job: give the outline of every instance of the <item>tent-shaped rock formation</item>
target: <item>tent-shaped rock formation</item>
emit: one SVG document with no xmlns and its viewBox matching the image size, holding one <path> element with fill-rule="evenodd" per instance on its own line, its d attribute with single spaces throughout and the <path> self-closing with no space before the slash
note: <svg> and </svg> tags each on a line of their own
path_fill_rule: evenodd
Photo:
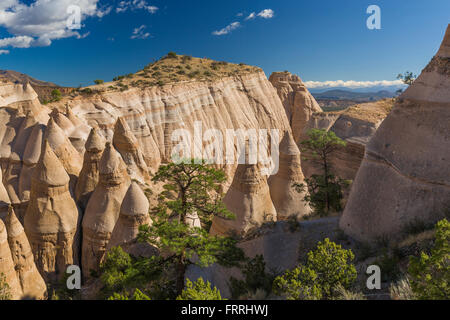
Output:
<svg viewBox="0 0 450 320">
<path fill-rule="evenodd" d="M 26 214 L 24 226 L 34 254 L 36 265 L 46 281 L 57 281 L 59 277 L 65 273 L 67 265 L 78 264 L 79 238 L 78 234 L 79 218 L 79 211 L 69 191 L 69 183 L 70 179 L 62 164 L 55 154 L 46 139 L 43 150 L 39 161 L 33 173 L 32 179 L 30 200 Z"/>
<path fill-rule="evenodd" d="M 285 220 L 292 216 L 296 218 L 300 218 L 311 213 L 311 209 L 307 203 L 303 200 L 305 195 L 304 193 L 299 193 L 293 188 L 294 183 L 304 183 L 304 178 L 301 167 L 301 163 L 300 152 L 290 133 L 286 132 L 280 144 L 279 151 L 279 171 L 274 175 L 269 177 L 269 183 L 271 198 L 276 209 L 277 213 L 277 220 Z"/>
<path fill-rule="evenodd" d="M 243 164 L 239 164 L 232 183 L 224 198 L 224 202 L 228 210 L 235 214 L 235 220 L 214 217 L 210 233 L 223 235 L 232 234 L 239 236 L 243 236 L 252 229 L 260 226 L 265 222 L 276 221 L 277 217 L 276 211 L 271 199 L 266 177 L 261 175 L 261 169 L 259 165 Z"/>
<path fill-rule="evenodd" d="M 146 182 L 150 182 L 149 170 L 143 156 L 141 149 L 137 140 L 124 118 L 119 117 L 115 125 L 114 131 L 113 142 L 115 148 L 121 155 L 127 167 L 128 172 L 132 178 L 137 180 L 142 183 Z"/>
<path fill-rule="evenodd" d="M 121 205 L 130 183 L 130 179 L 126 169 L 126 166 L 120 155 L 108 141 L 100 161 L 99 170 L 100 175 L 99 182 L 88 202 L 82 224 L 83 230 L 82 259 L 82 264 L 83 276 L 87 279 L 90 275 L 91 270 L 98 270 L 99 265 L 106 251 L 107 246 L 119 216 Z"/>
<path fill-rule="evenodd" d="M 374 239 L 381 236 L 393 237 L 400 235 L 405 226 L 418 220 L 428 223 L 432 223 L 444 216 L 450 205 L 450 35 L 450 25 L 438 52 L 414 83 L 400 96 L 393 110 L 381 125 L 367 146 L 365 156 L 353 185 L 351 193 L 340 224 L 341 228 L 348 234 L 360 240 Z"/>
<path fill-rule="evenodd" d="M 20 284 L 18 277 L 15 270 L 14 262 L 12 257 L 10 248 L 8 243 L 7 232 L 4 222 L 0 218 L 0 276 L 2 276 L 1 280 L 6 282 L 8 285 L 7 293 L 11 299 L 16 300 L 21 298 L 23 293 Z"/>
<path fill-rule="evenodd" d="M 12 255 L 12 257 L 18 277 L 25 298 L 40 299 L 45 299 L 47 295 L 47 287 L 35 264 L 33 254 L 29 242 L 22 225 L 16 216 L 12 207 L 10 205 L 8 215 L 5 220 L 7 231 L 8 241 Z"/>
<path fill-rule="evenodd" d="M 149 215 L 149 201 L 140 187 L 137 182 L 132 182 L 125 196 L 121 206 L 119 218 L 115 226 L 108 244 L 108 249 L 114 247 L 120 246 L 127 252 L 135 256 L 140 255 L 145 247 L 150 247 L 146 244 L 138 243 L 137 238 L 139 231 L 139 227 L 143 225 L 151 225 L 152 222 Z"/>
<path fill-rule="evenodd" d="M 96 128 L 93 128 L 86 142 L 83 166 L 78 179 L 75 191 L 75 197 L 80 208 L 84 211 L 87 205 L 89 199 L 98 184 L 99 178 L 99 164 L 105 145 L 105 139 L 99 135 Z"/>
</svg>

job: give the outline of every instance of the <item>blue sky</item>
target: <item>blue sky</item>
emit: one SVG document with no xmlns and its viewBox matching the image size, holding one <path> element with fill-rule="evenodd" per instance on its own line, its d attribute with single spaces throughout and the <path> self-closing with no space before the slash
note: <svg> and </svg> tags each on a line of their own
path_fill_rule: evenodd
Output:
<svg viewBox="0 0 450 320">
<path fill-rule="evenodd" d="M 450 1 L 446 0 L 393 0 L 379 1 L 347 0 L 337 1 L 325 0 L 241 1 L 195 0 L 190 1 L 146 0 L 107 1 L 103 0 L 0 0 L 0 69 L 16 70 L 40 79 L 67 86 L 90 85 L 94 79 L 110 80 L 115 76 L 136 71 L 170 51 L 238 63 L 242 62 L 262 67 L 268 76 L 273 71 L 288 70 L 299 75 L 305 81 L 369 81 L 394 80 L 397 73 L 409 70 L 419 74 L 437 50 L 450 20 Z M 65 25 L 68 17 L 66 10 L 70 4 L 78 4 L 82 13 L 80 30 L 68 30 Z M 366 27 L 367 7 L 374 4 L 381 8 L 381 30 L 370 30 Z"/>
</svg>

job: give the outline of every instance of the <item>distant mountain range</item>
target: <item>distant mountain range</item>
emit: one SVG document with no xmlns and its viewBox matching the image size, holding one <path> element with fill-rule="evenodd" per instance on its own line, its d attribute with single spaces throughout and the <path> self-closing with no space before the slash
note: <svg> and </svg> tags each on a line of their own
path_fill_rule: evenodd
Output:
<svg viewBox="0 0 450 320">
<path fill-rule="evenodd" d="M 52 87 L 60 87 L 54 83 L 38 80 L 27 75 L 16 71 L 8 70 L 0 70 L 0 78 L 5 78 L 15 83 L 23 83 L 21 84 L 30 83 L 33 87 L 37 86 Z"/>
<path fill-rule="evenodd" d="M 352 91 L 339 89 L 335 89 L 322 92 L 312 92 L 312 94 L 315 98 L 318 103 L 324 111 L 337 111 L 345 109 L 350 106 L 361 103 L 376 101 L 388 98 L 392 98 L 396 96 L 396 93 L 386 90 L 382 90 L 375 92 L 366 92 Z"/>
<path fill-rule="evenodd" d="M 392 98 L 396 96 L 394 92 L 383 90 L 376 92 L 359 92 L 343 90 L 330 90 L 325 92 L 317 93 L 311 93 L 316 99 L 339 100 L 347 100 L 358 101 L 362 102 L 375 101 L 386 98 Z"/>
</svg>

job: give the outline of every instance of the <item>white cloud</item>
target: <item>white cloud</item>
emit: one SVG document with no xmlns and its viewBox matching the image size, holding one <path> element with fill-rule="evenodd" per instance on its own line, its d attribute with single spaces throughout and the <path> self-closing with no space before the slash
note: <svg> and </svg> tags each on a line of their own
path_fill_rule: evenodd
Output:
<svg viewBox="0 0 450 320">
<path fill-rule="evenodd" d="M 212 32 L 212 34 L 218 36 L 225 35 L 240 27 L 242 25 L 238 22 L 233 22 L 224 28 L 220 30 Z"/>
<path fill-rule="evenodd" d="M 305 81 L 304 83 L 306 87 L 310 89 L 321 88 L 345 87 L 348 88 L 367 88 L 377 86 L 404 86 L 403 82 L 401 80 L 397 80 L 389 81 L 391 80 L 368 81 L 357 81 L 351 80 L 347 81 L 339 80 L 334 81 Z"/>
<path fill-rule="evenodd" d="M 27 48 L 33 46 L 50 46 L 53 40 L 74 37 L 80 39 L 88 35 L 87 34 L 81 35 L 77 30 L 71 30 L 67 28 L 67 22 L 74 13 L 68 11 L 68 6 L 78 6 L 80 9 L 80 24 L 88 17 L 96 17 L 101 18 L 111 11 L 111 7 L 101 8 L 98 6 L 99 0 L 36 0 L 29 5 L 22 3 L 22 0 L 2 0 L 0 6 L 0 27 L 6 28 L 11 37 L 0 39 L 0 47 L 6 47 Z"/>
<path fill-rule="evenodd" d="M 264 9 L 264 10 L 258 13 L 258 16 L 262 18 L 267 19 L 273 18 L 274 14 L 274 11 L 271 9 Z"/>
<path fill-rule="evenodd" d="M 255 18 L 256 17 L 256 13 L 254 12 L 253 11 L 250 15 L 245 18 L 245 20 L 251 20 Z"/>
<path fill-rule="evenodd" d="M 134 29 L 132 34 L 131 39 L 146 39 L 150 37 L 150 33 L 146 32 L 145 31 L 146 27 L 145 25 L 141 25 L 140 27 Z"/>
<path fill-rule="evenodd" d="M 27 36 L 15 36 L 17 37 L 12 37 L 0 39 L 0 48 L 5 47 L 26 48 L 30 47 L 31 44 L 34 40 L 34 38 Z"/>
<path fill-rule="evenodd" d="M 152 14 L 154 14 L 159 8 L 155 6 L 151 5 L 148 4 L 147 1 L 143 0 L 131 0 L 127 1 L 123 1 L 119 2 L 117 9 L 116 7 L 116 12 L 119 13 L 124 12 L 128 10 L 139 10 L 139 9 L 148 11 Z"/>
<path fill-rule="evenodd" d="M 0 50 L 0 55 L 4 55 L 2 54 L 6 55 L 10 53 L 10 51 L 8 50 Z"/>
</svg>

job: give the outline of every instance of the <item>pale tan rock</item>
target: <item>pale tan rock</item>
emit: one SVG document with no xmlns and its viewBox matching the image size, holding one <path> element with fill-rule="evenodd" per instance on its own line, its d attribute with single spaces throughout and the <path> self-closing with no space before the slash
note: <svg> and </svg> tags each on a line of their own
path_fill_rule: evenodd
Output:
<svg viewBox="0 0 450 320">
<path fill-rule="evenodd" d="M 99 181 L 99 164 L 105 145 L 105 140 L 102 136 L 98 134 L 97 129 L 93 128 L 87 140 L 85 147 L 86 151 L 84 155 L 84 160 L 82 169 L 79 176 L 75 190 L 75 196 L 78 205 L 84 212 L 90 197 L 95 189 Z"/>
<path fill-rule="evenodd" d="M 52 148 L 57 157 L 59 158 L 70 178 L 70 190 L 74 190 L 77 178 L 82 168 L 83 160 L 81 156 L 71 143 L 70 141 L 64 132 L 56 123 L 51 117 L 48 123 L 44 137 Z"/>
<path fill-rule="evenodd" d="M 311 209 L 304 199 L 306 191 L 302 193 L 298 193 L 293 187 L 294 183 L 305 184 L 305 190 L 306 186 L 301 168 L 301 163 L 300 152 L 290 133 L 286 132 L 279 146 L 280 155 L 279 158 L 279 169 L 276 175 L 270 176 L 268 180 L 271 197 L 277 213 L 277 220 L 285 220 L 293 216 L 296 218 L 300 218 L 311 213 Z"/>
<path fill-rule="evenodd" d="M 376 131 L 390 112 L 394 104 L 393 99 L 378 100 L 380 101 L 358 104 L 350 107 L 342 111 L 317 113 L 313 115 L 313 119 L 310 123 L 311 128 L 322 129 L 333 132 L 348 144 L 344 147 L 338 147 L 329 157 L 329 163 L 334 174 L 343 179 L 354 180 L 363 159 L 366 145 L 374 135 Z M 308 177 L 314 174 L 323 174 L 323 169 L 321 161 L 307 152 L 304 151 L 302 165 L 303 173 Z"/>
<path fill-rule="evenodd" d="M 9 205 L 10 205 L 10 201 L 9 196 L 2 182 L 2 173 L 0 169 L 0 220 L 5 218 L 7 214 Z"/>
<path fill-rule="evenodd" d="M 13 300 L 17 300 L 21 298 L 23 294 L 18 277 L 16 273 L 14 263 L 9 246 L 7 236 L 7 231 L 4 223 L 0 218 L 0 275 L 4 275 L 5 280 L 9 287 L 8 294 L 12 297 L 9 297 Z"/>
<path fill-rule="evenodd" d="M 69 176 L 47 141 L 45 140 L 40 159 L 33 173 L 32 179 L 30 200 L 25 217 L 24 227 L 32 248 L 37 268 L 46 281 L 56 282 L 65 272 L 67 265 L 78 264 L 79 237 L 78 230 L 80 219 L 79 211 L 69 191 Z"/>
<path fill-rule="evenodd" d="M 391 237 L 401 236 L 405 226 L 418 220 L 428 223 L 432 223 L 445 216 L 445 211 L 448 210 L 450 195 L 450 126 L 450 25 L 440 49 L 436 55 L 414 83 L 400 96 L 393 110 L 384 121 L 367 146 L 365 156 L 356 178 L 346 207 L 339 226 L 348 234 L 360 240 L 369 240 L 384 236 Z"/>
<path fill-rule="evenodd" d="M 315 112 L 322 112 L 321 108 L 313 96 L 312 96 L 299 77 L 288 72 L 275 72 L 270 76 L 269 80 L 276 89 L 285 109 L 288 120 L 292 129 L 295 142 L 300 143 L 306 136 L 306 129 L 309 122 Z"/>
<path fill-rule="evenodd" d="M 19 186 L 20 174 L 22 167 L 22 161 L 26 145 L 29 140 L 30 135 L 36 122 L 33 117 L 31 111 L 28 111 L 27 116 L 25 116 L 19 128 L 12 144 L 10 157 L 9 158 L 9 163 L 4 176 L 4 185 L 8 192 L 9 196 L 13 203 L 17 205 L 20 204 Z"/>
<path fill-rule="evenodd" d="M 248 233 L 251 229 L 261 226 L 264 222 L 277 221 L 277 214 L 271 199 L 269 187 L 267 183 L 267 179 L 261 175 L 261 167 L 258 165 L 240 164 L 237 168 L 233 181 L 223 200 L 228 210 L 235 214 L 236 218 L 235 220 L 226 219 L 214 217 L 211 229 L 211 234 L 227 235 L 231 234 L 239 236 L 243 236 Z"/>
<path fill-rule="evenodd" d="M 45 130 L 45 126 L 41 124 L 34 125 L 27 143 L 25 149 L 23 156 L 23 165 L 20 174 L 19 180 L 18 197 L 22 203 L 26 203 L 30 200 L 31 180 L 32 174 L 35 167 L 39 160 L 41 154 L 41 150 L 43 142 L 43 138 Z M 24 220 L 19 217 L 19 220 L 23 221 Z"/>
<path fill-rule="evenodd" d="M 145 161 L 138 142 L 124 118 L 119 117 L 115 125 L 114 130 L 113 143 L 115 148 L 121 155 L 127 167 L 127 170 L 131 178 L 137 180 L 142 183 L 149 183 L 150 181 L 149 169 Z"/>
<path fill-rule="evenodd" d="M 70 106 L 68 104 L 66 107 L 66 111 L 65 115 L 68 120 L 73 124 L 73 129 L 68 135 L 71 142 L 80 154 L 83 154 L 85 150 L 84 147 L 91 130 L 90 126 L 84 123 L 74 114 Z"/>
<path fill-rule="evenodd" d="M 124 163 L 120 155 L 108 141 L 100 161 L 99 170 L 100 175 L 99 182 L 88 202 L 82 222 L 83 232 L 82 255 L 82 271 L 85 278 L 89 278 L 91 270 L 98 270 L 99 265 L 106 251 L 107 246 L 119 216 L 121 205 L 130 183 L 131 182 Z"/>
<path fill-rule="evenodd" d="M 34 299 L 45 299 L 47 296 L 47 287 L 35 264 L 33 254 L 27 237 L 21 223 L 17 218 L 12 207 L 9 207 L 8 215 L 5 220 L 6 227 L 8 235 L 8 241 L 12 255 L 12 257 L 24 297 Z"/>
<path fill-rule="evenodd" d="M 127 252 L 135 256 L 140 254 L 142 250 L 139 248 L 147 246 L 154 251 L 156 250 L 145 244 L 142 244 L 137 241 L 137 237 L 139 233 L 139 227 L 143 225 L 151 225 L 152 223 L 149 214 L 149 202 L 146 196 L 137 182 L 132 182 L 125 196 L 121 206 L 119 218 L 111 235 L 111 239 L 108 243 L 107 250 L 113 247 L 119 246 Z"/>
<path fill-rule="evenodd" d="M 115 124 L 118 117 L 124 118 L 138 141 L 149 169 L 154 172 L 158 168 L 160 160 L 170 160 L 173 147 L 177 142 L 171 141 L 172 133 L 178 129 L 186 129 L 193 135 L 195 121 L 201 122 L 204 133 L 209 129 L 219 129 L 225 138 L 226 129 L 279 129 L 281 133 L 290 130 L 290 125 L 286 117 L 286 113 L 274 87 L 267 79 L 263 71 L 244 74 L 239 74 L 212 81 L 193 81 L 176 83 L 161 87 L 131 88 L 123 92 L 107 90 L 98 94 L 88 96 L 82 95 L 72 98 L 68 97 L 57 103 L 62 108 L 69 102 L 74 114 L 86 123 L 92 126 L 97 123 L 107 140 L 111 141 Z M 231 184 L 236 165 L 229 166 Z M 225 191 L 230 185 L 226 184 Z"/>
</svg>

